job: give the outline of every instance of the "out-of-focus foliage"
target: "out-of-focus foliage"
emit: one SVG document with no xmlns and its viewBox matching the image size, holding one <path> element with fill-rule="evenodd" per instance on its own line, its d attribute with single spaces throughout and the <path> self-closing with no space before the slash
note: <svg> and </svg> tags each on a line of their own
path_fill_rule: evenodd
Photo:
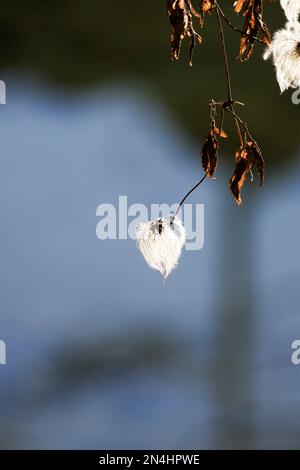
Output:
<svg viewBox="0 0 300 470">
<path fill-rule="evenodd" d="M 117 80 L 125 83 L 127 79 L 140 79 L 154 87 L 173 112 L 179 122 L 200 142 L 206 129 L 209 98 L 223 99 L 226 95 L 222 58 L 214 15 L 208 16 L 201 33 L 203 44 L 195 51 L 192 70 L 188 66 L 188 44 L 183 44 L 182 53 L 187 58 L 180 63 L 170 61 L 170 36 L 171 30 L 167 15 L 167 2 L 160 0 L 141 2 L 137 0 L 102 2 L 98 0 L 44 0 L 40 2 L 36 0 L 12 0 L 3 4 L 0 11 L 0 61 L 2 73 L 8 67 L 30 70 L 61 86 L 76 87 L 89 86 L 101 82 Z M 260 143 L 270 171 L 276 162 L 284 162 L 299 145 L 297 129 L 298 125 L 299 107 L 292 104 L 290 91 L 280 96 L 272 65 L 262 62 L 263 46 L 258 44 L 252 59 L 243 64 L 236 60 L 239 50 L 240 35 L 226 28 L 235 98 L 246 103 L 244 114 L 250 128 L 255 127 L 255 136 Z M 266 2 L 264 17 L 271 31 L 284 23 L 285 19 L 278 2 Z M 242 28 L 244 19 L 232 12 L 231 1 L 220 0 L 223 10 L 236 25 Z M 235 150 L 229 146 L 226 150 L 232 154 Z"/>
</svg>

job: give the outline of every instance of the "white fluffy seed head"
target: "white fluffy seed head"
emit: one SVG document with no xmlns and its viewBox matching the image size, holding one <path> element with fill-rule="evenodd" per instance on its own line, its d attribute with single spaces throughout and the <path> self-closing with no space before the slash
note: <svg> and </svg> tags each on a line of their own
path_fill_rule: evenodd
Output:
<svg viewBox="0 0 300 470">
<path fill-rule="evenodd" d="M 144 257 L 148 265 L 153 269 L 160 271 L 165 280 L 172 270 L 177 266 L 186 238 L 185 230 L 182 223 L 178 217 L 175 217 L 172 222 L 162 218 L 144 223 L 141 223 L 137 228 L 136 234 L 137 236 L 137 245 Z"/>
<path fill-rule="evenodd" d="M 300 1 L 298 0 L 280 0 L 281 5 L 284 11 L 289 22 L 294 22 L 298 21 L 300 13 Z"/>
<path fill-rule="evenodd" d="M 283 92 L 290 87 L 292 88 L 296 88 L 300 87 L 300 22 L 288 22 L 285 28 L 275 32 L 271 43 L 267 48 L 263 56 L 265 60 L 272 56 L 274 65 L 276 69 L 276 74 L 281 92 Z"/>
</svg>

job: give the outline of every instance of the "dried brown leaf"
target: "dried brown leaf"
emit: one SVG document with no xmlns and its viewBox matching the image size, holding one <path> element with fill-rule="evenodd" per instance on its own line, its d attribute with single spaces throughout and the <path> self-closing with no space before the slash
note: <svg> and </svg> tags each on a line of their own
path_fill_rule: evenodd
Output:
<svg viewBox="0 0 300 470">
<path fill-rule="evenodd" d="M 202 28 L 204 24 L 204 15 L 207 14 L 211 14 L 215 8 L 215 0 L 200 0 L 200 13 L 199 18 L 200 16 L 200 22 Z"/>
<path fill-rule="evenodd" d="M 236 13 L 240 13 L 244 7 L 245 3 L 250 1 L 248 0 L 236 0 L 234 3 L 234 8 Z"/>
<path fill-rule="evenodd" d="M 265 168 L 265 163 L 263 158 L 262 153 L 257 143 L 253 140 L 251 140 L 248 144 L 252 151 L 252 152 L 256 166 L 257 171 L 260 181 L 260 186 L 262 186 L 264 182 Z"/>
<path fill-rule="evenodd" d="M 218 157 L 217 152 L 218 148 L 217 139 L 212 128 L 209 133 L 206 137 L 206 139 L 203 145 L 201 152 L 202 165 L 205 173 L 207 173 L 210 178 L 212 178 L 216 170 L 217 166 Z"/>
<path fill-rule="evenodd" d="M 193 23 L 193 11 L 195 13 L 190 0 L 168 0 L 168 16 L 172 27 L 171 42 L 171 56 L 172 60 L 179 60 L 180 56 L 181 45 L 184 38 L 188 37 L 190 38 L 189 57 L 189 65 L 192 66 L 192 59 L 193 53 L 196 43 L 201 43 L 203 38 L 194 30 Z"/>
<path fill-rule="evenodd" d="M 252 139 L 245 144 L 245 145 L 240 147 L 235 156 L 236 164 L 235 170 L 233 175 L 230 180 L 230 189 L 234 196 L 236 201 L 239 206 L 242 202 L 241 193 L 242 188 L 244 184 L 248 173 L 252 170 L 253 164 L 255 164 L 260 180 L 260 186 L 262 186 L 264 179 L 264 161 L 261 150 L 256 142 Z"/>
<path fill-rule="evenodd" d="M 256 38 L 260 37 L 263 42 L 267 45 L 270 44 L 271 36 L 267 26 L 263 20 L 263 0 L 237 0 L 234 4 L 235 11 L 242 14 L 245 18 L 242 36 L 240 42 L 240 46 L 238 58 L 243 61 L 248 60 L 253 53 Z"/>
<path fill-rule="evenodd" d="M 223 129 L 219 130 L 219 128 L 215 126 L 214 129 L 214 133 L 218 136 L 219 134 L 221 138 L 228 138 L 228 135 Z"/>
<path fill-rule="evenodd" d="M 252 160 L 250 152 L 247 146 L 243 146 L 236 153 L 235 160 L 236 158 L 236 164 L 234 173 L 230 180 L 230 189 L 235 198 L 238 205 L 242 204 L 241 191 L 244 184 L 246 177 L 252 166 Z"/>
</svg>

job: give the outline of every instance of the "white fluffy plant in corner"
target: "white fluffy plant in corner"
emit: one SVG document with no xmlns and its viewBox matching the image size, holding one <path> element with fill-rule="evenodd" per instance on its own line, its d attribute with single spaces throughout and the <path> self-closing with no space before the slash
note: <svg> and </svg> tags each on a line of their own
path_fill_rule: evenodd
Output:
<svg viewBox="0 0 300 470">
<path fill-rule="evenodd" d="M 271 43 L 268 47 L 264 55 L 265 60 L 272 56 L 274 65 L 275 66 L 277 79 L 281 92 L 283 92 L 289 88 L 296 88 L 300 87 L 300 23 L 296 21 L 286 23 L 285 28 L 280 30 L 275 33 Z"/>
<path fill-rule="evenodd" d="M 300 1 L 298 0 L 280 0 L 281 5 L 284 11 L 289 22 L 293 22 L 298 21 L 300 13 Z"/>
<path fill-rule="evenodd" d="M 137 244 L 138 248 L 144 257 L 150 268 L 158 270 L 162 275 L 166 279 L 170 273 L 177 265 L 181 255 L 182 250 L 186 240 L 186 233 L 183 225 L 180 219 L 176 216 L 171 218 L 168 220 L 162 218 L 144 223 L 141 223 L 137 228 Z"/>
</svg>

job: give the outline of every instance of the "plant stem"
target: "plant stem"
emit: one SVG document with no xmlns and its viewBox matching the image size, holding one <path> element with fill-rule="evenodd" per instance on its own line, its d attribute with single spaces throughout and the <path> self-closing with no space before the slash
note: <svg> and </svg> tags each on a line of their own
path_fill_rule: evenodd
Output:
<svg viewBox="0 0 300 470">
<path fill-rule="evenodd" d="M 185 201 L 190 195 L 193 192 L 202 184 L 208 175 L 208 172 L 206 172 L 200 181 L 192 188 L 188 191 L 188 192 L 183 198 L 179 204 L 177 209 L 176 212 L 172 218 L 171 223 L 172 224 L 174 219 L 177 215 L 180 209 L 184 203 Z"/>
<path fill-rule="evenodd" d="M 251 36 L 251 38 L 260 43 L 264 45 L 266 45 L 266 43 L 261 39 L 255 36 L 253 36 L 249 33 L 245 32 L 242 31 L 231 23 L 228 19 L 219 5 L 217 1 L 216 3 L 216 7 L 219 11 L 221 15 L 227 24 L 233 31 L 237 32 L 242 35 L 247 36 Z"/>
<path fill-rule="evenodd" d="M 177 209 L 175 214 L 174 214 L 171 219 L 170 224 L 171 226 L 180 209 L 186 200 L 190 195 L 193 192 L 204 182 L 207 177 L 209 173 L 209 169 L 201 179 L 194 187 L 190 189 L 180 202 Z M 214 160 L 213 165 L 214 166 L 215 161 L 218 158 L 218 153 L 219 143 L 224 122 L 225 112 L 224 108 L 222 108 L 221 117 L 219 128 L 219 132 L 217 137 L 216 148 L 215 160 Z"/>
<path fill-rule="evenodd" d="M 228 106 L 234 115 L 235 114 L 234 107 L 234 102 L 232 94 L 232 88 L 229 68 L 227 51 L 226 46 L 223 27 L 222 23 L 220 10 L 217 2 L 216 5 L 216 10 L 219 32 L 220 36 L 222 45 L 223 57 L 224 59 L 225 71 L 227 86 Z M 239 123 L 239 122 L 235 117 L 235 121 L 238 135 L 241 145 L 243 145 L 243 139 Z"/>
</svg>

